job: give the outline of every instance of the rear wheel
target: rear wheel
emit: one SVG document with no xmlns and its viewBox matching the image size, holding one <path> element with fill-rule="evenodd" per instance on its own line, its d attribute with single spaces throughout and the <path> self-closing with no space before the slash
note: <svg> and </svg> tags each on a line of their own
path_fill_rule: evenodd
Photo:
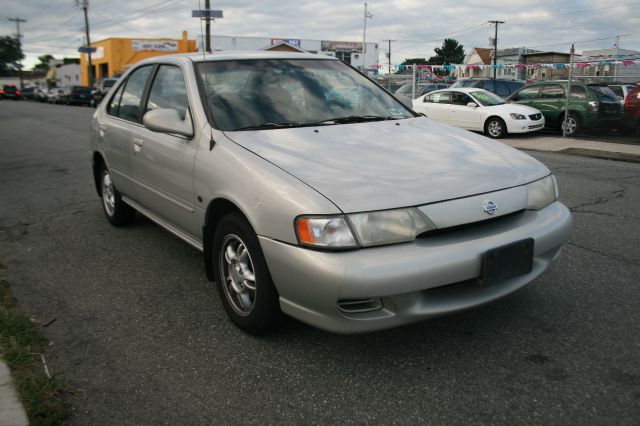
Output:
<svg viewBox="0 0 640 426">
<path fill-rule="evenodd" d="M 498 117 L 490 117 L 485 124 L 485 134 L 490 137 L 496 139 L 504 137 L 507 133 L 506 125 L 502 119 Z"/>
<path fill-rule="evenodd" d="M 262 334 L 275 328 L 281 323 L 282 315 L 279 305 L 279 297 L 271 278 L 256 235 L 247 220 L 240 213 L 230 213 L 221 220 L 217 228 L 213 241 L 213 261 L 217 285 L 222 303 L 230 319 L 241 329 L 251 334 Z"/>
<path fill-rule="evenodd" d="M 573 113 L 569 113 L 566 118 L 566 123 L 563 116 L 563 120 L 560 124 L 560 129 L 563 130 L 564 128 L 566 136 L 575 136 L 581 129 L 581 124 L 578 116 Z"/>
<path fill-rule="evenodd" d="M 103 210 L 109 222 L 115 226 L 124 226 L 131 223 L 135 215 L 135 210 L 122 201 L 120 193 L 115 188 L 109 171 L 103 164 L 101 172 L 100 179 L 101 198 Z"/>
</svg>

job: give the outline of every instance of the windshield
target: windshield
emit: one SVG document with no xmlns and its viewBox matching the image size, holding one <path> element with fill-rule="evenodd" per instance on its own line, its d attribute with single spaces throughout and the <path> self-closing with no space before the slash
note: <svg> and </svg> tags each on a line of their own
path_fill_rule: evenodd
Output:
<svg viewBox="0 0 640 426">
<path fill-rule="evenodd" d="M 484 106 L 493 106 L 507 103 L 502 98 L 490 92 L 486 91 L 476 91 L 470 93 L 474 98 Z"/>
<path fill-rule="evenodd" d="M 247 130 L 263 128 L 294 127 L 314 125 L 328 125 L 352 122 L 408 118 L 415 116 L 409 110 L 368 79 L 340 61 L 327 60 L 275 59 L 271 60 L 237 60 L 204 62 L 197 65 L 206 89 L 206 96 L 212 111 L 214 126 L 222 131 Z"/>
</svg>

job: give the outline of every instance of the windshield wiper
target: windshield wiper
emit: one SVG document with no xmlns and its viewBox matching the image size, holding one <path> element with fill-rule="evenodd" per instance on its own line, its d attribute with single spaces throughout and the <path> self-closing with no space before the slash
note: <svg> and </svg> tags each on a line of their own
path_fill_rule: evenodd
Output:
<svg viewBox="0 0 640 426">
<path fill-rule="evenodd" d="M 405 117 L 380 116 L 370 115 L 350 115 L 352 116 L 338 117 L 322 121 L 323 124 L 334 123 L 340 124 L 355 123 L 391 120 L 395 120 L 400 119 Z"/>
<path fill-rule="evenodd" d="M 286 128 L 299 127 L 304 126 L 304 124 L 295 122 L 281 122 L 283 123 L 267 122 L 269 123 L 264 123 L 256 125 L 247 126 L 234 129 L 231 131 L 255 130 L 275 129 L 282 128 Z"/>
</svg>

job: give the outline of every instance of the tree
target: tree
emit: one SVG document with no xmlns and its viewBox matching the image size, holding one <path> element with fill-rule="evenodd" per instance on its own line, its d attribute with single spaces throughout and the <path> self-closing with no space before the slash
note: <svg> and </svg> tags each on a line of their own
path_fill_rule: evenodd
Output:
<svg viewBox="0 0 640 426">
<path fill-rule="evenodd" d="M 33 67 L 34 72 L 35 71 L 39 71 L 46 72 L 49 70 L 49 61 L 54 58 L 52 55 L 48 54 L 40 56 L 39 55 L 38 59 L 40 62 Z"/>
<path fill-rule="evenodd" d="M 422 58 L 406 58 L 402 63 L 402 65 L 414 65 L 412 64 L 421 65 L 425 65 L 428 63 L 426 59 Z"/>
<path fill-rule="evenodd" d="M 463 63 L 465 56 L 464 48 L 457 40 L 453 39 L 445 39 L 443 43 L 442 47 L 435 47 L 434 52 L 436 53 L 436 57 L 431 57 L 430 60 L 437 60 L 436 58 L 441 58 L 438 60 L 443 61 L 439 65 L 459 64 Z"/>
<path fill-rule="evenodd" d="M 24 58 L 24 54 L 22 53 L 18 39 L 10 36 L 2 36 L 0 39 L 0 71 L 4 71 L 17 69 L 17 63 Z"/>
</svg>

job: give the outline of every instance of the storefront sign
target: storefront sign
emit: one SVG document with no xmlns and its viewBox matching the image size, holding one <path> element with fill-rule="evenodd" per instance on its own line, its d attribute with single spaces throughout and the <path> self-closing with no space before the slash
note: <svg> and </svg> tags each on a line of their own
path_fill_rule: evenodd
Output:
<svg viewBox="0 0 640 426">
<path fill-rule="evenodd" d="M 299 39 L 290 39 L 272 38 L 271 41 L 271 45 L 275 45 L 279 43 L 286 43 L 295 47 L 300 48 L 301 48 L 301 40 Z"/>
<path fill-rule="evenodd" d="M 143 51 L 166 52 L 178 52 L 178 42 L 166 40 L 167 41 L 159 40 L 131 40 L 131 46 L 133 51 Z"/>
<path fill-rule="evenodd" d="M 362 52 L 362 43 L 357 42 L 339 41 L 335 41 L 321 40 L 321 50 L 324 51 L 333 51 L 333 52 L 337 51 L 358 52 L 358 53 Z"/>
</svg>

